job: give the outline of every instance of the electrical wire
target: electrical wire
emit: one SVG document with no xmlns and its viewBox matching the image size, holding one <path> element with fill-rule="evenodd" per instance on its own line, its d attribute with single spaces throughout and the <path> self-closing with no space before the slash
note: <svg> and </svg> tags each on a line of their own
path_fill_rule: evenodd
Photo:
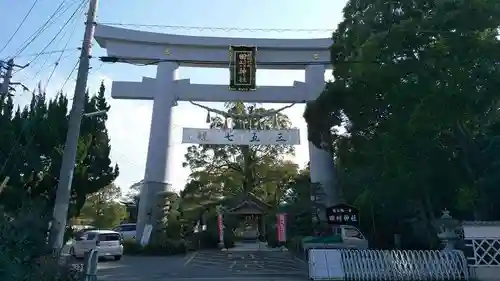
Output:
<svg viewBox="0 0 500 281">
<path fill-rule="evenodd" d="M 53 44 L 56 38 L 60 38 L 56 44 L 58 48 L 61 43 L 68 33 L 69 31 L 69 38 L 67 38 L 64 48 L 59 52 L 59 56 L 54 63 L 51 63 L 49 67 L 52 66 L 52 70 L 47 81 L 45 85 L 46 88 L 52 78 L 53 73 L 54 74 L 60 63 L 76 30 L 77 26 L 77 19 L 76 15 L 81 9 L 81 14 L 84 15 L 83 11 L 85 7 L 84 2 L 87 2 L 87 0 L 83 0 L 70 17 L 66 21 L 57 33 L 47 45 L 36 55 L 30 60 L 29 65 L 33 67 L 38 64 L 37 60 L 41 58 L 42 54 L 46 53 L 46 49 Z M 45 68 L 51 57 L 47 56 L 43 61 L 38 69 L 33 76 L 26 72 L 22 79 L 23 83 L 27 82 L 26 80 L 32 81 L 37 79 L 42 72 L 46 73 Z M 73 25 L 72 30 L 68 25 Z M 22 70 L 20 70 L 13 73 L 16 74 Z M 60 37 L 59 35 L 63 32 L 63 33 Z"/>
<path fill-rule="evenodd" d="M 18 56 L 17 58 L 23 58 L 39 56 L 55 54 L 68 51 L 77 51 L 81 49 L 80 47 L 70 47 L 63 49 L 53 50 L 42 52 L 35 53 Z"/>
<path fill-rule="evenodd" d="M 62 93 L 63 90 L 66 85 L 75 71 L 78 67 L 79 63 L 79 59 L 75 64 L 72 70 L 67 77 L 64 82 L 59 91 L 59 93 Z"/>
<path fill-rule="evenodd" d="M 186 30 L 188 31 L 192 30 L 205 31 L 222 31 L 226 32 L 231 31 L 235 31 L 242 32 L 240 31 L 257 32 L 277 32 L 281 33 L 288 32 L 304 32 L 308 33 L 323 32 L 332 32 L 336 29 L 323 29 L 319 28 L 313 29 L 306 29 L 284 28 L 247 28 L 225 27 L 189 26 L 177 25 L 169 25 L 147 24 L 126 23 L 110 22 L 101 22 L 98 24 L 111 26 L 134 27 L 161 28 L 176 30 Z"/>
<path fill-rule="evenodd" d="M 58 67 L 63 56 L 65 52 L 63 52 L 65 51 L 61 52 L 58 58 L 55 63 L 54 67 L 48 78 L 46 82 L 46 87 L 50 82 L 52 77 Z M 75 24 L 71 33 L 63 49 L 63 50 L 67 49 L 68 46 L 73 36 L 76 32 L 76 29 L 77 25 Z M 83 10 L 85 6 L 86 5 L 81 5 L 81 9 Z M 85 1 L 83 2 L 87 2 L 89 1 Z M 63 36 L 64 37 L 66 34 L 63 35 Z M 77 17 L 73 18 L 76 19 L 76 18 Z"/>
<path fill-rule="evenodd" d="M 31 36 L 27 38 L 15 52 L 13 56 L 10 58 L 15 58 L 19 55 L 27 48 L 44 32 L 56 21 L 53 19 L 57 19 L 59 15 L 58 14 L 64 7 L 68 0 L 62 0 L 62 1 L 53 13 L 46 22 L 39 27 Z M 69 8 L 68 6 L 63 12 L 62 14 L 67 11 Z M 76 4 L 76 0 L 70 5 L 72 6 L 75 2 Z"/>
<path fill-rule="evenodd" d="M 31 13 L 35 6 L 39 0 L 35 0 L 34 2 L 20 23 L 17 27 L 13 34 L 11 36 L 0 50 L 0 53 L 8 46 L 17 34 Z"/>
<path fill-rule="evenodd" d="M 73 12 L 63 25 L 59 30 L 45 46 L 40 52 L 41 53 L 47 50 L 50 46 L 58 37 L 62 32 L 67 27 L 70 22 L 76 19 L 76 14 L 81 10 L 83 10 L 84 4 L 88 1 L 84 0 L 83 0 Z M 40 55 L 36 55 L 32 60 L 28 62 L 28 65 L 30 65 L 40 57 Z"/>
</svg>

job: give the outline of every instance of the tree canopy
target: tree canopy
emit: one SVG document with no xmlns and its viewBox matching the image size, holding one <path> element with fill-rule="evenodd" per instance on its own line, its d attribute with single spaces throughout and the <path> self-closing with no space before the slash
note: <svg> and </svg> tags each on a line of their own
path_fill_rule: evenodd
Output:
<svg viewBox="0 0 500 281">
<path fill-rule="evenodd" d="M 500 7 L 495 1 L 481 0 L 455 1 L 387 1 L 350 0 L 344 9 L 344 19 L 333 34 L 331 52 L 334 80 L 328 83 L 320 97 L 308 105 L 304 115 L 310 127 L 309 137 L 317 146 L 333 126 L 344 126 L 346 133 L 333 132 L 333 142 L 340 185 L 347 200 L 361 207 L 364 228 L 379 245 L 391 245 L 394 233 L 406 234 L 413 244 L 428 243 L 435 238 L 432 224 L 444 207 L 450 209 L 456 217 L 463 219 L 499 219 L 500 211 L 493 199 L 498 197 L 500 180 L 499 172 L 500 124 L 499 113 L 500 59 L 499 46 Z"/>
<path fill-rule="evenodd" d="M 232 196 L 242 192 L 252 192 L 266 201 L 277 203 L 283 198 L 286 183 L 298 173 L 298 165 L 284 159 L 286 155 L 292 155 L 294 151 L 293 146 L 279 145 L 272 146 L 254 145 L 193 145 L 188 148 L 185 158 L 184 167 L 189 167 L 192 171 L 190 179 L 181 195 L 184 198 L 193 196 L 196 202 L 211 202 L 228 196 Z M 233 129 L 253 128 L 257 123 L 260 129 L 272 129 L 275 125 L 281 128 L 290 128 L 291 123 L 286 115 L 278 113 L 276 119 L 268 118 L 245 118 L 232 120 Z M 270 111 L 255 105 L 245 105 L 239 102 L 226 103 L 227 112 L 241 116 L 264 114 Z M 210 123 L 210 128 L 223 128 L 227 122 L 220 116 L 212 116 Z"/>
<path fill-rule="evenodd" d="M 109 184 L 109 185 L 88 196 L 79 216 L 81 223 L 94 226 L 99 228 L 108 229 L 115 227 L 121 223 L 127 216 L 125 205 L 119 202 L 121 195 L 121 191 L 119 187 L 114 184 Z"/>
<path fill-rule="evenodd" d="M 9 177 L 8 184 L 0 196 L 0 203 L 8 210 L 14 210 L 21 206 L 21 200 L 14 199 L 28 195 L 33 198 L 43 198 L 48 202 L 47 207 L 51 209 L 55 195 L 68 123 L 68 99 L 64 94 L 60 93 L 50 100 L 40 86 L 37 91 L 33 92 L 30 104 L 22 108 L 15 106 L 12 97 L 5 95 L 0 98 L 0 180 Z M 108 134 L 106 127 L 107 113 L 89 117 L 84 117 L 81 129 L 71 195 L 70 217 L 78 216 L 85 203 L 87 196 L 96 192 L 112 183 L 119 174 L 118 166 L 114 166 L 110 159 L 110 146 Z M 96 95 L 91 96 L 87 94 L 85 100 L 85 112 L 105 111 L 110 110 L 105 98 L 105 88 L 102 83 Z"/>
</svg>

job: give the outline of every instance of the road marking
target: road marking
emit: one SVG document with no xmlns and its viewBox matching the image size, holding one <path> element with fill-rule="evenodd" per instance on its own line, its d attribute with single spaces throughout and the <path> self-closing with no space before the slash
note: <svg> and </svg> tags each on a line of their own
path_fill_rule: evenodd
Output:
<svg viewBox="0 0 500 281">
<path fill-rule="evenodd" d="M 233 261 L 229 267 L 229 269 L 232 269 L 235 265 L 236 267 L 236 261 Z"/>
<path fill-rule="evenodd" d="M 187 266 L 193 259 L 194 258 L 197 256 L 197 252 L 194 252 L 186 261 L 183 266 Z"/>
</svg>

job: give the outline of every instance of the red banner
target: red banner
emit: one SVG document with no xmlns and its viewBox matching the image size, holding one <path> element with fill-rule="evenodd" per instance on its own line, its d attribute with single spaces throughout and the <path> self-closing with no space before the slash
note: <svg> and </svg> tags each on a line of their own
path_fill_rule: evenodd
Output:
<svg viewBox="0 0 500 281">
<path fill-rule="evenodd" d="M 219 235 L 219 239 L 220 243 L 224 243 L 224 237 L 223 230 L 224 232 L 223 225 L 223 216 L 222 214 L 218 214 L 218 225 Z"/>
<path fill-rule="evenodd" d="M 277 214 L 277 240 L 280 242 L 286 242 L 286 213 L 281 213 L 283 214 Z"/>
</svg>

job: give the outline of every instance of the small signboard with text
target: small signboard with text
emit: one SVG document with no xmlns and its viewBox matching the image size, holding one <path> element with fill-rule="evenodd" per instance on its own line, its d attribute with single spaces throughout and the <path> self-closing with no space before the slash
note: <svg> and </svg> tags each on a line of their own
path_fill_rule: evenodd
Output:
<svg viewBox="0 0 500 281">
<path fill-rule="evenodd" d="M 299 129 L 269 130 L 254 130 L 232 129 L 209 129 L 187 128 L 183 128 L 182 143 L 210 144 L 225 145 L 300 145 L 300 133 Z"/>
<path fill-rule="evenodd" d="M 256 89 L 256 47 L 250 46 L 230 46 L 229 54 L 230 58 L 229 59 L 230 78 L 230 82 L 229 89 L 237 91 L 250 91 Z"/>
<path fill-rule="evenodd" d="M 359 210 L 353 206 L 344 203 L 340 203 L 330 207 L 326 207 L 326 214 L 328 223 L 338 225 L 357 225 L 359 220 Z"/>
</svg>

